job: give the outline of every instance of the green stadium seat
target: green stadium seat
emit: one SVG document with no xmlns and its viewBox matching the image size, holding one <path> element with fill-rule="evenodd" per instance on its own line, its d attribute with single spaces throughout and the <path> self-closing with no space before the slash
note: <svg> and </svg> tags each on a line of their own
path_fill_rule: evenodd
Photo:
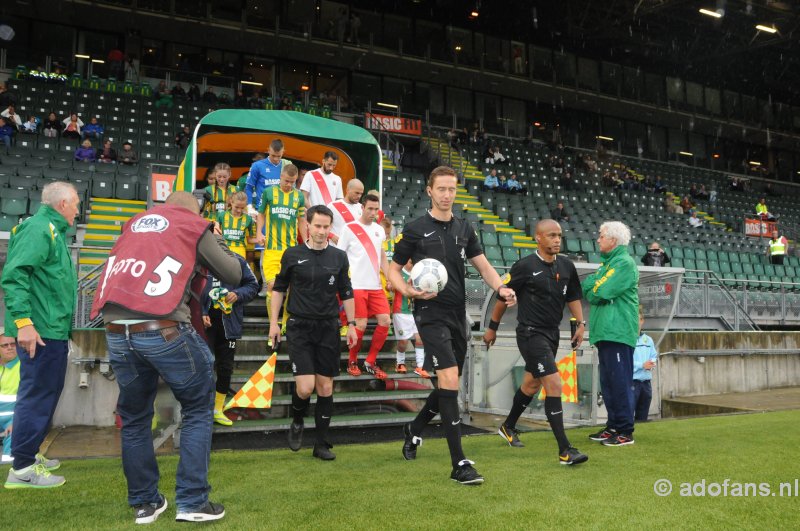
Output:
<svg viewBox="0 0 800 531">
<path fill-rule="evenodd" d="M 91 183 L 90 193 L 92 197 L 103 198 L 109 199 L 114 197 L 114 181 L 113 177 L 109 177 L 105 178 L 94 178 Z"/>
<path fill-rule="evenodd" d="M 0 213 L 12 216 L 19 216 L 27 214 L 28 210 L 28 189 L 8 188 L 0 189 Z"/>
<path fill-rule="evenodd" d="M 497 233 L 483 232 L 482 235 L 482 242 L 484 246 L 489 245 L 498 245 Z"/>
<path fill-rule="evenodd" d="M 19 217 L 0 213 L 0 231 L 6 232 L 11 231 L 13 227 L 17 225 L 19 221 Z"/>
<path fill-rule="evenodd" d="M 520 257 L 523 258 L 532 255 L 536 251 L 534 248 L 528 247 L 523 247 L 519 249 L 520 251 Z"/>
<path fill-rule="evenodd" d="M 137 199 L 137 188 L 136 177 L 134 176 L 118 175 L 115 180 L 114 191 L 115 198 L 129 200 L 133 200 Z"/>
<path fill-rule="evenodd" d="M 514 241 L 511 233 L 504 232 L 506 233 L 498 233 L 498 239 L 499 245 L 504 248 L 513 246 Z"/>
<path fill-rule="evenodd" d="M 503 257 L 506 265 L 510 265 L 519 260 L 520 256 L 519 249 L 515 247 L 504 247 L 502 250 Z"/>
<path fill-rule="evenodd" d="M 580 240 L 580 249 L 584 254 L 588 254 L 590 252 L 594 252 L 598 250 L 595 247 L 595 242 L 592 240 Z"/>
<path fill-rule="evenodd" d="M 502 251 L 499 246 L 485 246 L 485 254 L 488 261 L 493 265 L 502 265 L 504 261 Z"/>
<path fill-rule="evenodd" d="M 565 249 L 567 253 L 573 254 L 577 254 L 581 252 L 581 242 L 574 238 L 568 238 L 566 241 L 566 245 Z"/>
</svg>

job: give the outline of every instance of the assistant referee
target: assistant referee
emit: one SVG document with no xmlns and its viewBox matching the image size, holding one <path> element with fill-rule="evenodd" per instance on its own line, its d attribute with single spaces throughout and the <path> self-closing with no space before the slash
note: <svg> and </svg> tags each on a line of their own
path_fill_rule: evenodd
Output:
<svg viewBox="0 0 800 531">
<path fill-rule="evenodd" d="M 589 458 L 571 446 L 564 429 L 561 395 L 563 383 L 558 372 L 555 357 L 559 342 L 559 330 L 565 303 L 578 323 L 578 329 L 572 339 L 573 346 L 583 339 L 584 325 L 581 302 L 581 287 L 575 266 L 568 258 L 559 255 L 562 235 L 560 225 L 552 219 L 538 221 L 535 230 L 535 239 L 539 246 L 535 254 L 522 258 L 513 265 L 505 281 L 519 296 L 518 324 L 516 330 L 518 347 L 525 362 L 525 370 L 523 382 L 515 394 L 512 407 L 507 418 L 498 430 L 498 434 L 512 447 L 523 447 L 515 427 L 518 419 L 543 384 L 547 395 L 544 402 L 546 416 L 559 446 L 559 462 L 566 466 L 586 462 Z M 494 308 L 489 327 L 483 336 L 488 348 L 495 342 L 497 328 L 506 308 L 505 302 L 499 299 Z"/>
<path fill-rule="evenodd" d="M 417 448 L 421 443 L 422 429 L 440 412 L 453 466 L 451 479 L 462 484 L 473 485 L 482 483 L 485 479 L 471 466 L 475 463 L 465 458 L 461 444 L 460 417 L 458 401 L 459 379 L 466 356 L 467 342 L 465 287 L 465 260 L 469 260 L 490 287 L 497 290 L 512 304 L 516 298 L 513 290 L 503 285 L 499 276 L 485 257 L 474 228 L 468 221 L 455 217 L 452 211 L 457 185 L 456 173 L 452 168 L 441 166 L 434 169 L 429 176 L 426 190 L 431 200 L 431 208 L 428 213 L 408 223 L 398 239 L 389 271 L 389 281 L 403 296 L 415 299 L 414 315 L 418 330 L 425 346 L 425 370 L 430 371 L 435 369 L 439 388 L 434 389 L 428 397 L 424 406 L 414 421 L 404 426 L 405 438 L 402 453 L 406 460 L 415 459 Z M 410 258 L 414 264 L 423 258 L 434 258 L 444 265 L 448 274 L 448 281 L 444 289 L 437 294 L 420 292 L 402 280 L 401 270 Z"/>
<path fill-rule="evenodd" d="M 288 439 L 290 450 L 297 451 L 301 448 L 305 416 L 312 392 L 316 389 L 317 399 L 315 410 L 316 440 L 312 456 L 325 460 L 336 459 L 326 438 L 333 408 L 333 378 L 339 374 L 340 348 L 338 295 L 343 302 L 349 326 L 347 336 L 348 347 L 356 343 L 357 339 L 355 328 L 353 292 L 349 276 L 349 262 L 345 253 L 327 242 L 334 215 L 325 205 L 317 205 L 307 210 L 309 241 L 286 250 L 281 259 L 281 267 L 273 286 L 269 335 L 273 345 L 277 345 L 280 338 L 281 328 L 278 322 L 278 314 L 287 291 L 291 288 L 292 296 L 288 301 L 288 311 L 291 316 L 287 323 L 286 336 L 295 384 L 292 400 L 293 421 L 289 429 Z"/>
</svg>

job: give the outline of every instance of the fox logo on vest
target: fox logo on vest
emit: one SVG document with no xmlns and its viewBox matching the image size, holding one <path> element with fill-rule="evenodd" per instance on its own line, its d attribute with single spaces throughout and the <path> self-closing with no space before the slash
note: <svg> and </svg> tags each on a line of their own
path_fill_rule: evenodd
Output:
<svg viewBox="0 0 800 531">
<path fill-rule="evenodd" d="M 169 226 L 169 221 L 163 216 L 156 214 L 150 214 L 142 217 L 132 224 L 131 229 L 134 233 L 157 232 L 164 232 Z"/>
</svg>

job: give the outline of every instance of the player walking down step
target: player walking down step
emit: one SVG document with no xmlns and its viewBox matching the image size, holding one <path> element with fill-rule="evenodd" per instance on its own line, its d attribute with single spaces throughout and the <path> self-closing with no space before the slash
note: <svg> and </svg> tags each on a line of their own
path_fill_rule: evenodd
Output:
<svg viewBox="0 0 800 531">
<path fill-rule="evenodd" d="M 349 350 L 348 373 L 354 376 L 360 376 L 361 372 L 357 364 L 357 357 L 360 350 L 369 317 L 376 316 L 377 326 L 373 333 L 370 349 L 363 368 L 369 373 L 382 380 L 386 378 L 386 373 L 377 365 L 377 356 L 386 341 L 390 324 L 389 305 L 381 285 L 380 272 L 388 273 L 388 264 L 383 247 L 386 232 L 375 220 L 380 207 L 379 197 L 369 194 L 365 198 L 362 214 L 357 221 L 346 225 L 339 238 L 337 247 L 347 253 L 351 269 L 351 280 L 354 292 L 357 342 Z"/>
<path fill-rule="evenodd" d="M 402 451 L 405 460 L 415 460 L 424 427 L 440 412 L 450 454 L 452 467 L 451 479 L 462 484 L 481 484 L 485 479 L 472 467 L 474 463 L 465 457 L 461 444 L 461 420 L 458 402 L 459 379 L 467 351 L 467 333 L 465 295 L 465 260 L 469 260 L 492 289 L 499 290 L 510 306 L 515 303 L 514 290 L 505 286 L 484 255 L 475 230 L 469 222 L 453 216 L 452 208 L 456 193 L 457 177 L 453 168 L 441 166 L 434 169 L 429 176 L 426 190 L 432 205 L 428 213 L 408 223 L 396 242 L 393 260 L 389 269 L 389 281 L 403 296 L 415 299 L 414 314 L 419 333 L 425 345 L 425 370 L 436 370 L 439 387 L 431 392 L 418 416 L 410 423 L 404 426 L 405 439 Z M 443 290 L 437 294 L 422 292 L 403 282 L 401 270 L 410 259 L 415 263 L 425 258 L 434 258 L 445 266 L 449 279 Z"/>
<path fill-rule="evenodd" d="M 581 287 L 574 264 L 564 256 L 559 256 L 562 235 L 560 225 L 553 220 L 541 220 L 536 224 L 535 237 L 538 247 L 536 253 L 523 258 L 514 264 L 505 280 L 507 285 L 519 294 L 518 324 L 516 329 L 517 343 L 525 363 L 524 381 L 513 398 L 513 405 L 505 422 L 500 426 L 498 433 L 511 447 L 524 447 L 518 437 L 516 422 L 543 385 L 547 394 L 544 405 L 547 418 L 559 447 L 559 462 L 567 466 L 587 461 L 588 457 L 571 446 L 564 429 L 561 395 L 563 384 L 557 368 L 555 358 L 559 341 L 559 329 L 565 303 L 578 324 L 571 340 L 574 346 L 583 339 L 584 325 L 581 303 Z M 489 326 L 484 336 L 484 341 L 489 348 L 495 341 L 497 328 L 506 308 L 505 302 L 497 300 Z"/>
</svg>

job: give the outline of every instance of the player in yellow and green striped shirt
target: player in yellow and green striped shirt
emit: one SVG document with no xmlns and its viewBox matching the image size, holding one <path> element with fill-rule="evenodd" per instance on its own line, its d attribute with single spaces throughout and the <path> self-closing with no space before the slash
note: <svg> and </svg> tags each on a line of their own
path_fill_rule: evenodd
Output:
<svg viewBox="0 0 800 531">
<path fill-rule="evenodd" d="M 276 276 L 280 271 L 282 256 L 285 250 L 297 244 L 298 231 L 304 235 L 306 231 L 306 222 L 304 218 L 304 198 L 301 192 L 294 188 L 298 175 L 298 168 L 292 164 L 287 164 L 282 169 L 279 186 L 272 186 L 264 190 L 259 205 L 259 210 L 256 234 L 256 243 L 265 247 L 262 253 L 262 278 L 267 287 L 267 307 L 269 312 L 270 307 L 272 287 Z"/>
<path fill-rule="evenodd" d="M 250 241 L 255 241 L 256 230 L 256 225 L 252 218 L 245 213 L 247 203 L 246 194 L 243 192 L 236 192 L 229 197 L 230 207 L 228 211 L 218 214 L 217 221 L 224 240 L 230 249 L 237 254 L 246 259 L 246 244 Z"/>
<path fill-rule="evenodd" d="M 206 219 L 213 220 L 217 219 L 218 214 L 224 213 L 227 209 L 228 198 L 237 191 L 234 186 L 229 184 L 231 173 L 231 167 L 226 163 L 217 163 L 211 171 L 214 174 L 215 182 L 204 189 L 207 199 L 204 209 L 203 215 Z"/>
</svg>

